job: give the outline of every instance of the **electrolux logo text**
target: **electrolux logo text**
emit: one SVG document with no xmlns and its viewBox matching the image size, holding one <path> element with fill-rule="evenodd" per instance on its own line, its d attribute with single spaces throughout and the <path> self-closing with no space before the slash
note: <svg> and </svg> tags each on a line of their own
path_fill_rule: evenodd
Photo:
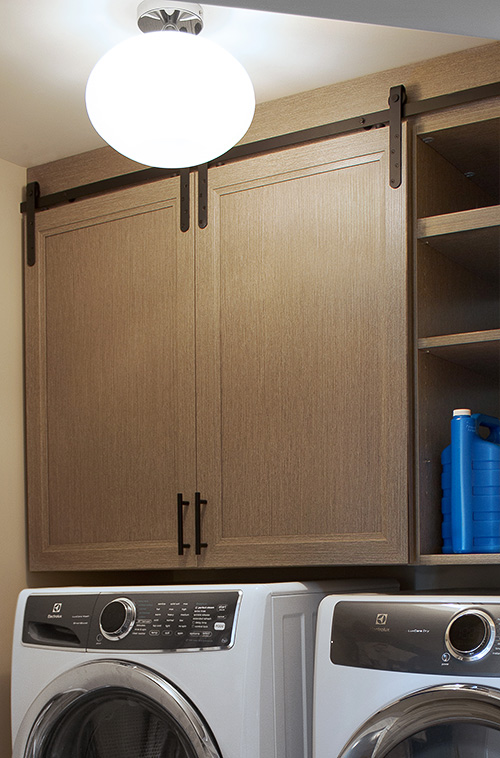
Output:
<svg viewBox="0 0 500 758">
<path fill-rule="evenodd" d="M 376 614 L 375 625 L 374 630 L 378 632 L 389 632 L 391 628 L 387 626 L 388 622 L 388 613 L 382 613 L 384 612 Z"/>
<path fill-rule="evenodd" d="M 53 605 L 52 612 L 47 615 L 48 620 L 49 619 L 61 619 L 62 617 L 62 602 L 55 602 Z"/>
</svg>

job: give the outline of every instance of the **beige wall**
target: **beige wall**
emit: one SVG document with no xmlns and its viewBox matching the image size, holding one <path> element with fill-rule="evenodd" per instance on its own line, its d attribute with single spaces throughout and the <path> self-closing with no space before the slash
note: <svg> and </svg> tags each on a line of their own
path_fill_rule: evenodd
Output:
<svg viewBox="0 0 500 758">
<path fill-rule="evenodd" d="M 26 582 L 23 438 L 22 306 L 22 217 L 19 211 L 19 204 L 22 198 L 22 189 L 26 182 L 26 169 L 0 159 L 0 420 L 0 592 L 1 602 L 0 625 L 0 756 L 10 756 L 10 669 L 13 619 L 17 594 Z"/>
</svg>

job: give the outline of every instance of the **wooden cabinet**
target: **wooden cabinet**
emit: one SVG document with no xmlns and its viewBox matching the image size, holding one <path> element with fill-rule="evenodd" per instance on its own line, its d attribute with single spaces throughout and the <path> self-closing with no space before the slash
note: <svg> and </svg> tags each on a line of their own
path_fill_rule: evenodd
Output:
<svg viewBox="0 0 500 758">
<path fill-rule="evenodd" d="M 91 569 L 194 564 L 192 555 L 177 556 L 176 494 L 192 487 L 195 463 L 194 313 L 194 240 L 179 231 L 178 181 L 170 180 L 152 185 L 37 213 L 37 263 L 25 271 L 28 492 L 30 567 L 35 568 Z"/>
<path fill-rule="evenodd" d="M 417 443 L 416 447 L 418 539 L 416 548 L 417 560 L 426 563 L 452 563 L 457 561 L 498 562 L 499 555 L 441 555 L 441 521 L 440 452 L 450 441 L 450 424 L 453 408 L 464 408 L 500 417 L 500 104 L 497 99 L 420 118 L 416 125 L 415 158 L 416 238 L 415 242 L 416 304 Z"/>
<path fill-rule="evenodd" d="M 208 228 L 180 232 L 177 180 L 169 180 L 37 214 L 38 259 L 35 267 L 26 270 L 28 473 L 31 568 L 38 569 L 217 567 L 405 562 L 407 558 L 408 436 L 407 268 L 404 188 L 391 190 L 388 182 L 387 131 L 383 128 L 209 169 Z M 191 546 L 177 555 L 177 493 L 184 495 L 184 539 Z M 207 545 L 195 556 L 194 493 L 201 496 L 200 541 Z"/>
<path fill-rule="evenodd" d="M 292 565 L 405 561 L 407 540 L 407 377 L 405 191 L 389 189 L 386 129 L 346 137 L 214 169 L 210 178 L 209 225 L 197 238 L 197 373 L 199 434 L 198 483 L 207 500 L 204 531 L 209 546 L 202 556 L 202 565 Z"/>
</svg>

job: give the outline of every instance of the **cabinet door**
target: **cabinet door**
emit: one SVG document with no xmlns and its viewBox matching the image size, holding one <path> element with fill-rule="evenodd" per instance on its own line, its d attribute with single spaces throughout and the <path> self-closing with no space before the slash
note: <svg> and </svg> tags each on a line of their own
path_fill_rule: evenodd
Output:
<svg viewBox="0 0 500 758">
<path fill-rule="evenodd" d="M 177 493 L 182 491 L 188 501 L 194 480 L 194 347 L 193 236 L 179 231 L 178 180 L 171 180 L 37 213 L 37 265 L 26 269 L 27 446 L 30 568 L 39 569 L 154 568 L 193 565 L 193 548 L 182 557 L 177 556 Z M 193 530 L 192 507 L 184 508 L 188 530 Z"/>
<path fill-rule="evenodd" d="M 388 135 L 385 129 L 288 150 L 209 171 L 209 225 L 197 238 L 197 348 L 198 488 L 207 503 L 202 509 L 202 566 L 221 566 L 399 562 L 407 561 L 407 519 L 408 397 L 406 208 L 404 187 L 396 191 L 389 188 L 387 153 Z"/>
</svg>

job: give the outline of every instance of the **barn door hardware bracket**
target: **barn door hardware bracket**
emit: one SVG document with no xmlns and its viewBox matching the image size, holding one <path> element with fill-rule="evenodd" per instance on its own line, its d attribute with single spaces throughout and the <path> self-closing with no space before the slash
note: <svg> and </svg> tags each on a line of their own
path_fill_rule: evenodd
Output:
<svg viewBox="0 0 500 758">
<path fill-rule="evenodd" d="M 207 228 L 208 220 L 208 215 L 207 211 L 208 201 L 208 164 L 205 163 L 196 167 L 198 175 L 198 224 L 201 229 Z M 188 232 L 190 227 L 190 168 L 184 168 L 180 170 L 180 228 L 182 232 Z"/>
<path fill-rule="evenodd" d="M 36 259 L 35 232 L 35 215 L 40 195 L 40 187 L 38 182 L 34 181 L 27 184 L 26 191 L 26 245 L 27 265 L 31 266 L 35 265 Z"/>
<path fill-rule="evenodd" d="M 190 227 L 190 175 L 189 168 L 184 168 L 180 170 L 180 228 L 182 232 L 187 232 Z"/>
<path fill-rule="evenodd" d="M 390 185 L 395 188 L 400 185 L 401 170 L 396 169 L 396 162 L 401 169 L 401 160 L 396 159 L 401 148 L 401 120 L 442 109 L 486 99 L 500 96 L 500 81 L 443 95 L 439 95 L 423 100 L 406 103 L 406 92 L 402 85 L 390 89 L 389 109 L 350 118 L 273 137 L 236 145 L 224 154 L 208 164 L 208 168 L 238 161 L 255 156 L 298 145 L 328 139 L 334 136 L 355 132 L 389 124 L 394 137 L 393 168 L 391 163 L 391 168 Z M 35 210 L 47 209 L 58 205 L 92 196 L 100 195 L 120 189 L 178 176 L 179 169 L 146 168 L 42 196 L 35 200 Z M 28 199 L 21 203 L 20 209 L 22 213 L 28 212 Z"/>
<path fill-rule="evenodd" d="M 402 129 L 403 107 L 406 100 L 406 93 L 403 85 L 399 85 L 390 88 L 389 101 L 389 148 L 390 170 L 389 180 L 391 188 L 396 189 L 400 187 L 402 179 Z"/>
<path fill-rule="evenodd" d="M 198 166 L 198 222 L 199 228 L 203 229 L 207 227 L 208 221 L 208 164 L 204 164 Z"/>
</svg>

